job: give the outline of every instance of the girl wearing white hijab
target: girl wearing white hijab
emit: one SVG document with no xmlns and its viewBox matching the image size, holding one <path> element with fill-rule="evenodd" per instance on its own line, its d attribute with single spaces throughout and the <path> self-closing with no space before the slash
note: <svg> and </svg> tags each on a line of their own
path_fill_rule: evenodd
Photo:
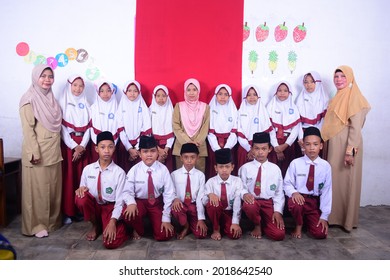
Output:
<svg viewBox="0 0 390 280">
<path fill-rule="evenodd" d="M 291 86 L 286 82 L 282 81 L 277 85 L 274 96 L 267 105 L 267 109 L 273 126 L 276 131 L 276 136 L 278 144 L 274 146 L 274 150 L 270 154 L 270 161 L 278 165 L 281 169 L 283 177 L 284 177 L 290 163 L 295 157 L 295 149 L 293 145 L 297 138 L 299 130 L 301 128 L 299 111 L 292 98 Z"/>
<path fill-rule="evenodd" d="M 34 235 L 39 238 L 48 236 L 48 233 L 57 229 L 62 226 L 61 211 L 61 200 L 62 182 L 61 163 L 62 159 L 60 145 L 61 136 L 60 136 L 62 116 L 61 109 L 52 92 L 52 85 L 54 82 L 54 73 L 51 67 L 47 65 L 40 64 L 35 66 L 32 72 L 32 84 L 20 100 L 19 110 L 23 134 L 22 161 L 22 234 L 30 236 Z"/>
<path fill-rule="evenodd" d="M 310 126 L 314 126 L 321 130 L 324 118 L 326 113 L 329 100 L 329 97 L 324 90 L 320 75 L 316 71 L 312 71 L 304 75 L 303 80 L 303 88 L 300 94 L 296 100 L 296 104 L 300 113 L 302 129 L 299 130 L 298 139 L 299 147 L 297 147 L 299 152 L 303 145 L 302 138 L 303 140 L 303 133 L 304 129 Z M 297 155 L 302 155 L 302 153 L 298 153 Z"/>
<path fill-rule="evenodd" d="M 95 150 L 96 144 L 96 138 L 98 134 L 104 131 L 109 131 L 113 134 L 115 143 L 116 144 L 118 140 L 118 130 L 116 112 L 117 114 L 118 103 L 116 99 L 116 89 L 113 84 L 105 80 L 101 80 L 95 84 L 97 95 L 95 102 L 91 105 L 91 126 L 90 130 L 92 143 L 91 148 L 91 162 L 98 161 L 98 154 Z"/>
<path fill-rule="evenodd" d="M 158 144 L 158 148 L 159 154 L 158 160 L 166 165 L 169 171 L 172 172 L 174 171 L 174 167 L 171 147 L 173 146 L 174 138 L 175 140 L 172 126 L 173 106 L 169 96 L 169 92 L 167 87 L 163 85 L 159 85 L 154 88 L 152 102 L 149 108 L 151 116 L 152 133 Z"/>
<path fill-rule="evenodd" d="M 77 210 L 75 204 L 75 191 L 79 186 L 81 176 L 83 168 L 89 163 L 88 153 L 85 152 L 90 140 L 90 132 L 89 128 L 90 120 L 90 106 L 84 93 L 85 85 L 83 78 L 79 75 L 72 75 L 67 80 L 63 95 L 61 95 L 59 102 L 63 114 L 61 134 L 62 138 L 61 146 L 63 159 L 63 182 L 62 205 L 62 209 L 64 216 L 64 223 L 68 224 L 72 222 L 71 217 L 76 217 Z"/>
<path fill-rule="evenodd" d="M 151 126 L 151 120 L 149 110 L 142 96 L 140 83 L 134 80 L 125 83 L 123 90 L 124 95 L 122 97 L 118 109 L 118 126 L 120 134 L 121 144 L 118 150 L 118 163 L 127 173 L 133 165 L 140 161 L 138 154 L 139 139 L 141 135 L 150 135 L 152 131 Z"/>
<path fill-rule="evenodd" d="M 208 148 L 208 153 L 207 170 L 206 179 L 215 176 L 215 157 L 214 152 L 222 148 L 228 148 L 232 150 L 237 143 L 237 121 L 238 115 L 236 106 L 231 97 L 232 95 L 232 91 L 229 85 L 225 84 L 221 84 L 216 87 L 214 96 L 212 98 L 209 104 L 210 108 L 210 129 L 207 137 L 209 145 Z"/>
<path fill-rule="evenodd" d="M 253 134 L 259 132 L 266 132 L 270 133 L 271 143 L 273 145 L 277 144 L 276 137 L 266 108 L 262 102 L 260 96 L 260 92 L 257 86 L 253 85 L 247 85 L 242 92 L 242 102 L 238 114 L 238 133 L 237 131 L 239 145 L 237 153 L 237 163 L 239 168 L 245 163 L 254 159 L 251 149 L 252 144 Z"/>
</svg>

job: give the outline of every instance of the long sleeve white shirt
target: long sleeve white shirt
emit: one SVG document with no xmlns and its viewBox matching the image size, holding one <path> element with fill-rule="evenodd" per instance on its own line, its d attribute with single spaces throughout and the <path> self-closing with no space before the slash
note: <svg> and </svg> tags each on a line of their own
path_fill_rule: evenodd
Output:
<svg viewBox="0 0 390 280">
<path fill-rule="evenodd" d="M 123 195 L 123 200 L 127 205 L 136 203 L 135 199 L 148 199 L 148 170 L 152 171 L 155 199 L 162 195 L 164 204 L 163 209 L 162 222 L 171 222 L 171 206 L 175 196 L 175 191 L 173 182 L 168 169 L 165 165 L 157 161 L 154 162 L 150 167 L 146 165 L 141 161 L 132 167 L 127 174 Z"/>
<path fill-rule="evenodd" d="M 312 161 L 305 155 L 305 156 L 296 159 L 291 162 L 285 176 L 283 188 L 287 196 L 290 197 L 296 192 L 303 194 L 318 196 L 320 197 L 320 201 L 321 219 L 328 220 L 328 217 L 331 211 L 332 199 L 332 182 L 331 167 L 328 162 L 319 157 Z M 311 192 L 307 189 L 306 185 L 311 163 L 315 165 L 314 180 L 314 188 Z"/>
<path fill-rule="evenodd" d="M 207 181 L 205 187 L 205 191 L 204 195 L 202 199 L 203 205 L 207 205 L 209 201 L 208 195 L 211 193 L 215 194 L 219 197 L 221 197 L 221 184 L 224 182 L 226 185 L 226 190 L 228 202 L 228 205 L 225 210 L 233 210 L 233 214 L 232 221 L 233 224 L 239 224 L 241 213 L 241 199 L 240 195 L 243 188 L 243 184 L 240 178 L 236 176 L 230 175 L 228 179 L 225 181 L 222 180 L 218 174 Z"/>
<path fill-rule="evenodd" d="M 283 212 L 285 201 L 285 196 L 283 190 L 283 180 L 280 168 L 275 164 L 268 161 L 268 160 L 262 164 L 254 159 L 253 161 L 246 163 L 239 169 L 238 173 L 243 183 L 243 189 L 241 193 L 241 199 L 243 198 L 244 194 L 249 193 L 253 195 L 257 199 L 273 199 L 274 210 L 282 214 Z M 261 191 L 259 196 L 254 193 L 254 189 L 258 172 L 260 165 L 262 169 L 261 178 Z"/>
<path fill-rule="evenodd" d="M 204 206 L 202 203 L 202 197 L 204 196 L 205 182 L 205 177 L 204 173 L 193 167 L 189 172 L 190 176 L 191 190 L 191 194 L 192 202 L 196 202 L 198 220 L 205 220 L 205 215 Z M 188 172 L 183 165 L 182 167 L 172 172 L 171 175 L 175 188 L 176 194 L 176 198 L 180 199 L 181 202 L 184 202 L 187 182 L 187 174 Z"/>
<path fill-rule="evenodd" d="M 114 208 L 111 217 L 117 219 L 121 216 L 123 206 L 122 195 L 125 183 L 126 174 L 122 168 L 121 168 L 112 161 L 106 169 L 102 170 L 100 166 L 99 161 L 97 161 L 88 165 L 84 167 L 81 178 L 80 183 L 80 187 L 88 187 L 90 194 L 98 201 L 98 197 L 97 185 L 99 174 L 101 171 L 101 195 L 104 203 L 109 202 L 115 202 Z"/>
</svg>

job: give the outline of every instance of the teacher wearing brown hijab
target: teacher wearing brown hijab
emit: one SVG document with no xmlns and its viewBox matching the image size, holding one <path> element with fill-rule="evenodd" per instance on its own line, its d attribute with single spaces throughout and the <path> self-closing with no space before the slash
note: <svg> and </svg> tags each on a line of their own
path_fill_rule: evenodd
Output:
<svg viewBox="0 0 390 280">
<path fill-rule="evenodd" d="M 360 203 L 362 176 L 363 141 L 361 132 L 367 114 L 371 108 L 365 97 L 362 94 L 354 78 L 353 70 L 348 66 L 339 66 L 334 73 L 334 83 L 337 89 L 335 97 L 330 101 L 321 132 L 324 141 L 328 140 L 328 160 L 332 168 L 332 209 L 328 220 L 330 225 L 337 225 L 342 227 L 348 232 L 358 226 L 358 218 Z"/>
<path fill-rule="evenodd" d="M 19 109 L 23 135 L 22 158 L 22 234 L 30 236 L 34 235 L 39 238 L 48 236 L 48 233 L 57 229 L 61 226 L 62 221 L 61 216 L 61 200 L 62 184 L 61 163 L 62 159 L 60 147 L 60 136 L 62 116 L 61 109 L 54 96 L 52 90 L 52 85 L 54 82 L 54 73 L 51 67 L 41 64 L 34 67 L 32 71 L 32 84 L 20 100 Z"/>
</svg>

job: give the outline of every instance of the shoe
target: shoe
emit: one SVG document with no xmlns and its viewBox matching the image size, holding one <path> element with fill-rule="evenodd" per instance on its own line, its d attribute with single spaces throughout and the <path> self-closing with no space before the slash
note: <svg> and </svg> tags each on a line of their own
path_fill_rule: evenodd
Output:
<svg viewBox="0 0 390 280">
<path fill-rule="evenodd" d="M 67 216 L 63 218 L 63 223 L 64 225 L 68 225 L 72 223 L 72 219 L 69 217 Z"/>
<path fill-rule="evenodd" d="M 83 214 L 79 213 L 77 213 L 76 216 L 73 217 L 73 219 L 75 222 L 79 222 L 84 220 L 84 218 Z"/>
<path fill-rule="evenodd" d="M 48 236 L 48 234 L 47 230 L 43 230 L 39 232 L 34 235 L 38 238 L 43 238 Z"/>
</svg>

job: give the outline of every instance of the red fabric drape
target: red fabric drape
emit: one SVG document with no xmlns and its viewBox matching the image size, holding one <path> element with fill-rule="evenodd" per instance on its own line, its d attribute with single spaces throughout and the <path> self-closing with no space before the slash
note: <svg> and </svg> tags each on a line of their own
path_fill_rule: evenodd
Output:
<svg viewBox="0 0 390 280">
<path fill-rule="evenodd" d="M 172 102 L 182 101 L 184 92 L 183 86 L 186 79 L 195 78 L 199 80 L 201 87 L 201 93 L 200 100 L 209 103 L 216 87 L 219 83 L 226 83 L 231 86 L 233 93 L 233 98 L 238 106 L 241 101 L 242 36 L 243 28 L 243 0 L 172 0 L 166 1 L 144 0 L 137 0 L 136 17 L 135 60 L 135 78 L 141 83 L 143 95 L 149 106 L 151 102 L 151 96 L 154 87 L 159 84 L 165 84 L 169 89 Z"/>
</svg>

